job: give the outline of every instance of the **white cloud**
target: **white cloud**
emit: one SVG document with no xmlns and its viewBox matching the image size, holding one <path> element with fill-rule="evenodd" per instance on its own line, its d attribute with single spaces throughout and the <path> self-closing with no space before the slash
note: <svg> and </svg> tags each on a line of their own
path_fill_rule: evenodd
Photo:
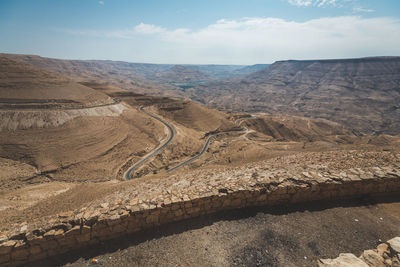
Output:
<svg viewBox="0 0 400 267">
<path fill-rule="evenodd" d="M 135 32 L 142 34 L 150 34 L 161 33 L 166 31 L 164 28 L 156 26 L 152 24 L 147 24 L 141 23 L 138 25 L 134 27 Z"/>
<path fill-rule="evenodd" d="M 100 0 L 98 3 L 101 5 L 104 5 L 104 1 Z"/>
<path fill-rule="evenodd" d="M 357 16 L 345 16 L 343 17 L 320 18 L 303 22 L 289 21 L 278 18 L 245 18 L 238 20 L 230 20 L 222 19 L 201 29 L 193 30 L 183 28 L 167 29 L 156 25 L 141 23 L 131 29 L 108 32 L 84 31 L 72 31 L 68 33 L 108 38 L 113 40 L 126 39 L 125 45 L 130 47 L 129 53 L 135 56 L 132 60 L 148 61 L 170 63 L 218 63 L 241 64 L 268 63 L 278 60 L 289 59 L 333 58 L 356 57 L 379 55 L 400 55 L 400 20 L 393 18 L 365 18 Z M 138 54 L 134 51 L 140 51 L 140 59 Z"/>
<path fill-rule="evenodd" d="M 330 5 L 333 6 L 337 6 L 339 2 L 339 0 L 288 0 L 289 3 L 296 6 L 305 6 L 303 7 L 312 6 L 316 6 L 321 7 Z M 343 0 L 345 1 L 347 0 Z"/>
<path fill-rule="evenodd" d="M 354 9 L 353 7 L 353 12 L 357 13 L 358 12 L 367 13 L 371 13 L 376 11 L 372 9 L 368 9 L 360 7 L 355 7 Z"/>
</svg>

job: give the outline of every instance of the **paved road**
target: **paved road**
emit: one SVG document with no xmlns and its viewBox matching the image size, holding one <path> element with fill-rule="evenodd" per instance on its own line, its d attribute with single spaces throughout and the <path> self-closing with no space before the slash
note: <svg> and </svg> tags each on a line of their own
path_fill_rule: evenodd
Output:
<svg viewBox="0 0 400 267">
<path fill-rule="evenodd" d="M 161 145 L 132 166 L 124 173 L 124 178 L 128 180 L 132 179 L 132 172 L 151 158 L 157 154 L 161 151 L 171 142 L 175 135 L 173 128 L 166 122 L 160 118 L 144 110 L 142 105 L 138 109 L 143 112 L 149 116 L 159 121 L 165 125 L 169 129 L 170 135 L 169 139 Z M 224 134 L 237 133 L 245 133 L 249 130 L 247 128 L 243 128 L 242 130 L 222 132 L 210 135 L 207 139 L 205 144 L 203 148 L 199 153 L 187 160 L 166 171 L 169 173 L 178 169 L 196 160 L 204 154 L 207 150 L 211 141 L 213 138 Z M 243 118 L 235 121 L 236 124 L 239 124 L 241 120 L 249 118 Z"/>
<path fill-rule="evenodd" d="M 169 135 L 170 135 L 167 141 L 162 144 L 157 148 L 143 158 L 132 166 L 125 172 L 124 177 L 124 178 L 128 180 L 132 179 L 132 172 L 152 157 L 154 156 L 164 149 L 173 139 L 175 135 L 173 128 L 166 122 L 160 118 L 148 112 L 143 109 L 143 106 L 140 106 L 139 109 L 140 111 L 157 120 L 164 124 L 168 129 L 169 131 Z"/>
<path fill-rule="evenodd" d="M 95 106 L 91 106 L 71 107 L 54 107 L 42 108 L 44 107 L 37 108 L 27 105 L 22 104 L 18 104 L 12 107 L 8 106 L 9 107 L 0 106 L 0 110 L 3 111 L 16 111 L 14 110 L 23 111 L 43 111 L 64 110 L 79 110 L 96 108 L 110 106 L 115 105 L 120 103 L 122 101 L 118 98 L 114 98 L 112 99 L 113 103 L 100 104 Z M 41 103 L 41 105 L 45 104 L 46 103 Z"/>
<path fill-rule="evenodd" d="M 212 135 L 208 137 L 206 142 L 201 152 L 198 154 L 187 160 L 172 168 L 166 171 L 168 172 L 168 173 L 178 169 L 188 164 L 202 156 L 206 151 L 211 141 L 211 139 L 217 136 L 225 134 L 234 133 L 244 133 L 248 131 L 248 129 L 247 128 L 243 128 L 243 130 L 237 131 L 230 131 L 218 133 Z"/>
</svg>

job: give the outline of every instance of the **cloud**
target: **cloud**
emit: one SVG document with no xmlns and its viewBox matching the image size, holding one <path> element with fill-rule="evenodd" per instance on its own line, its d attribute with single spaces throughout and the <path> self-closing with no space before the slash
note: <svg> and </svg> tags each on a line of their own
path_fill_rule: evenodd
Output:
<svg viewBox="0 0 400 267">
<path fill-rule="evenodd" d="M 161 33 L 166 31 L 164 28 L 156 26 L 152 24 L 147 24 L 141 23 L 138 25 L 134 27 L 135 32 L 142 34 L 150 34 Z"/>
<path fill-rule="evenodd" d="M 100 0 L 98 3 L 101 5 L 104 5 L 104 1 Z"/>
<path fill-rule="evenodd" d="M 305 7 L 312 6 L 316 6 L 321 7 L 329 5 L 333 6 L 337 6 L 339 2 L 339 0 L 288 0 L 289 4 L 291 4 L 297 6 L 301 6 Z"/>
<path fill-rule="evenodd" d="M 368 9 L 360 7 L 355 7 L 354 9 L 353 7 L 353 12 L 356 13 L 360 13 L 358 12 L 365 13 L 371 13 L 376 11 L 372 9 Z"/>
<path fill-rule="evenodd" d="M 244 18 L 236 20 L 221 19 L 214 23 L 197 30 L 183 28 L 169 29 L 157 25 L 141 23 L 129 29 L 109 32 L 85 31 L 69 31 L 70 34 L 86 35 L 114 39 L 126 39 L 131 48 L 130 51 L 140 51 L 141 61 L 152 61 L 168 63 L 216 63 L 239 64 L 269 63 L 277 60 L 291 59 L 333 58 L 356 57 L 379 55 L 400 55 L 400 20 L 393 18 L 365 18 L 358 16 L 345 16 L 314 19 L 303 22 L 290 21 L 279 18 Z"/>
</svg>

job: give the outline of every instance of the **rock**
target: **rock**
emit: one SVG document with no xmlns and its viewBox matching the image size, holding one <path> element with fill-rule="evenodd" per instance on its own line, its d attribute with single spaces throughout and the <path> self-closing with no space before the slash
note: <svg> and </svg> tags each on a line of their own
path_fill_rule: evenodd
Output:
<svg viewBox="0 0 400 267">
<path fill-rule="evenodd" d="M 42 252 L 41 247 L 38 245 L 33 245 L 35 246 L 31 246 L 29 249 L 30 255 L 34 255 L 38 254 Z"/>
<path fill-rule="evenodd" d="M 63 229 L 59 229 L 54 232 L 54 237 L 58 238 L 64 234 L 64 230 Z"/>
<path fill-rule="evenodd" d="M 0 264 L 4 264 L 9 261 L 10 261 L 10 254 L 3 254 L 5 255 L 0 255 Z"/>
<path fill-rule="evenodd" d="M 379 267 L 385 267 L 384 260 L 384 258 L 378 254 L 379 253 L 372 250 L 365 250 L 361 256 L 360 258 L 366 263 L 370 266 Z"/>
<path fill-rule="evenodd" d="M 29 254 L 29 252 L 27 248 L 19 248 L 21 249 L 13 250 L 13 252 L 11 254 L 11 258 L 15 260 L 26 260 L 28 258 Z"/>
<path fill-rule="evenodd" d="M 0 245 L 0 255 L 6 254 L 10 253 L 12 249 L 17 243 L 16 241 L 12 240 L 8 241 L 7 241 L 1 244 Z"/>
<path fill-rule="evenodd" d="M 66 232 L 65 235 L 65 236 L 69 237 L 71 236 L 75 236 L 80 234 L 80 227 L 81 226 L 77 225 L 75 226 L 71 229 Z"/>
<path fill-rule="evenodd" d="M 0 233 L 0 243 L 7 241 L 8 239 L 7 235 L 1 235 Z"/>
<path fill-rule="evenodd" d="M 71 211 L 67 211 L 69 212 L 63 212 L 58 215 L 59 218 L 68 218 L 73 216 L 75 214 Z"/>
<path fill-rule="evenodd" d="M 388 244 L 383 243 L 377 246 L 377 251 L 379 255 L 383 257 L 385 254 L 389 254 L 390 253 Z"/>
<path fill-rule="evenodd" d="M 56 231 L 56 230 L 53 229 L 49 231 L 44 234 L 44 237 L 47 238 L 53 238 Z"/>
<path fill-rule="evenodd" d="M 318 262 L 318 266 L 321 267 L 369 267 L 367 264 L 353 254 L 349 253 L 341 253 L 338 258 L 334 259 L 320 259 Z"/>
<path fill-rule="evenodd" d="M 100 207 L 104 209 L 106 209 L 110 206 L 109 205 L 108 203 L 104 203 L 100 204 Z"/>
<path fill-rule="evenodd" d="M 396 237 L 388 241 L 387 242 L 392 250 L 396 253 L 400 253 L 400 237 Z"/>
</svg>

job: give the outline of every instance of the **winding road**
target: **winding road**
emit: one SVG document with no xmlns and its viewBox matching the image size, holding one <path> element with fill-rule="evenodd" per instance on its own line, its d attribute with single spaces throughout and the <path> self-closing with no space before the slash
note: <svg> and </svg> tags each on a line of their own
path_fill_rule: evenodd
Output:
<svg viewBox="0 0 400 267">
<path fill-rule="evenodd" d="M 143 158 L 128 169 L 124 174 L 124 178 L 128 180 L 132 179 L 132 172 L 161 151 L 174 139 L 175 133 L 171 125 L 166 122 L 160 118 L 144 110 L 142 105 L 139 108 L 140 111 L 157 120 L 164 124 L 168 128 L 169 132 L 169 137 L 167 141 L 162 144 Z M 212 139 L 220 135 L 234 133 L 245 133 L 249 130 L 246 127 L 241 130 L 231 131 L 222 132 L 213 134 L 208 137 L 205 144 L 203 148 L 199 153 L 187 160 L 173 167 L 166 171 L 169 173 L 183 167 L 188 164 L 194 161 L 203 155 L 207 150 Z M 246 119 L 247 118 L 243 118 L 235 121 L 236 124 L 239 124 L 241 120 Z"/>
<path fill-rule="evenodd" d="M 157 120 L 164 124 L 167 127 L 169 131 L 169 137 L 167 141 L 162 144 L 143 158 L 128 169 L 124 174 L 124 178 L 128 180 L 132 179 L 132 172 L 152 157 L 154 156 L 164 149 L 173 139 L 175 135 L 173 128 L 166 122 L 160 118 L 148 112 L 143 109 L 143 106 L 140 106 L 139 109 L 140 111 Z"/>
<path fill-rule="evenodd" d="M 212 138 L 219 136 L 220 135 L 232 133 L 243 133 L 247 132 L 248 129 L 247 128 L 243 128 L 243 130 L 237 131 L 230 131 L 217 133 L 212 135 L 208 137 L 206 142 L 201 152 L 189 159 L 172 168 L 166 171 L 168 172 L 168 173 L 178 169 L 188 164 L 202 156 L 207 150 Z"/>
</svg>

